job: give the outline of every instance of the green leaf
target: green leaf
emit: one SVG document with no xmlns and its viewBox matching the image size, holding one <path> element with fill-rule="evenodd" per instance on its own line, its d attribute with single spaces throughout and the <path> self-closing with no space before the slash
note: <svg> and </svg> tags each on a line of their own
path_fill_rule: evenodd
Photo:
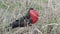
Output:
<svg viewBox="0 0 60 34">
<path fill-rule="evenodd" d="M 57 21 L 57 19 L 53 17 L 49 19 L 49 23 L 56 23 Z"/>
<path fill-rule="evenodd" d="M 44 2 L 48 2 L 48 0 L 41 0 Z"/>
<path fill-rule="evenodd" d="M 7 6 L 1 2 L 0 3 L 0 8 L 5 9 L 7 9 L 8 6 Z"/>
<path fill-rule="evenodd" d="M 19 3 L 14 3 L 16 4 L 11 5 L 8 10 L 10 11 L 15 10 L 13 9 L 17 7 L 22 5 Z"/>
</svg>

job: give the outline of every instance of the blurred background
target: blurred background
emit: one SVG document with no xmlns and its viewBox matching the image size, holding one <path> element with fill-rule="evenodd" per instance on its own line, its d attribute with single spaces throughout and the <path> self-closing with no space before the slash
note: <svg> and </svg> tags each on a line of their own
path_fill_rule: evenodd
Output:
<svg viewBox="0 0 60 34">
<path fill-rule="evenodd" d="M 17 30 L 21 28 L 17 28 L 13 30 L 9 28 L 11 27 L 4 27 L 7 26 L 11 23 L 17 19 L 18 19 L 23 15 L 27 13 L 28 9 L 32 7 L 32 8 L 36 9 L 39 13 L 39 19 L 36 24 L 35 23 L 33 27 L 32 25 L 33 30 L 35 26 L 36 27 L 43 33 L 41 34 L 60 34 L 60 0 L 0 0 L 0 34 L 12 34 L 16 32 L 13 32 Z M 5 30 L 10 29 L 9 32 Z M 22 32 L 23 34 L 25 33 L 23 32 Z M 27 26 L 27 28 L 28 28 L 28 27 Z M 30 29 L 31 29 L 31 28 L 30 27 Z M 20 32 L 20 31 L 19 30 L 19 32 Z M 27 34 L 27 33 L 26 32 L 26 34 Z"/>
</svg>

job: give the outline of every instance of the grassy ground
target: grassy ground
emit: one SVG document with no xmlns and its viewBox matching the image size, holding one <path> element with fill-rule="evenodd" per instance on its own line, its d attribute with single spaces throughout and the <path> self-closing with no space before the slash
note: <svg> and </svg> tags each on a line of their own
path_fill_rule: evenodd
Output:
<svg viewBox="0 0 60 34">
<path fill-rule="evenodd" d="M 54 28 L 56 27 L 55 24 L 53 24 L 54 23 L 60 24 L 60 9 L 59 11 L 60 7 L 59 2 L 60 4 L 59 0 L 55 1 L 57 0 L 53 0 L 53 2 L 50 1 L 52 0 L 48 1 L 50 0 L 0 0 L 0 34 L 4 34 L 9 32 L 5 32 L 2 30 L 6 28 L 4 27 L 9 25 L 9 23 L 11 23 L 15 20 L 19 18 L 27 12 L 28 8 L 32 7 L 37 10 L 38 10 L 40 17 L 40 18 L 36 24 L 35 23 L 36 27 L 37 27 L 44 33 L 42 34 L 60 34 L 60 30 L 59 29 L 60 27 L 58 25 L 56 29 Z M 51 26 L 47 27 L 44 27 L 44 26 L 48 24 L 51 24 L 51 22 L 53 25 L 52 31 L 49 31 L 49 27 L 51 30 Z M 42 29 L 43 26 L 44 28 Z M 52 3 L 52 4 L 51 5 L 51 3 Z M 47 31 L 48 31 L 48 32 L 47 33 Z M 55 33 L 55 31 L 56 31 L 56 32 Z M 49 33 L 49 32 L 50 32 L 51 33 Z"/>
</svg>

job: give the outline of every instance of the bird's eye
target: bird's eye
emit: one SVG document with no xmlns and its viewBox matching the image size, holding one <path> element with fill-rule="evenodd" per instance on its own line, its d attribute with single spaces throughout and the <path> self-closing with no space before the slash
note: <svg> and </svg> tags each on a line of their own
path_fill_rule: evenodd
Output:
<svg viewBox="0 0 60 34">
<path fill-rule="evenodd" d="M 17 23 L 19 20 L 16 20 Z"/>
</svg>

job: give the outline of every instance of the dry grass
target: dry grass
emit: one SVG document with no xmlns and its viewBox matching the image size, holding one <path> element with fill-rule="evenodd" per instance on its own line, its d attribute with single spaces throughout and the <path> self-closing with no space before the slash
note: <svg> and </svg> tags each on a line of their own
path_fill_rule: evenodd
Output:
<svg viewBox="0 0 60 34">
<path fill-rule="evenodd" d="M 51 30 L 49 28 L 51 27 L 44 27 L 45 25 L 54 23 L 59 24 L 60 24 L 60 0 L 0 0 L 0 34 L 6 34 L 13 33 L 15 30 L 19 29 L 17 28 L 13 30 L 12 30 L 9 32 L 7 31 L 3 31 L 7 28 L 4 27 L 7 26 L 15 20 L 18 19 L 27 12 L 28 8 L 32 7 L 37 10 L 38 10 L 40 17 L 40 18 L 36 24 L 34 24 L 36 25 L 32 27 L 32 28 L 36 26 L 42 33 L 43 31 L 43 34 L 56 34 L 60 34 L 60 29 L 59 31 L 60 26 L 53 25 L 52 30 L 50 33 L 46 33 L 48 32 L 46 31 L 50 32 L 48 31 Z M 53 28 L 58 27 L 55 29 Z M 49 30 L 48 30 L 46 29 L 49 29 Z M 13 31 L 12 33 L 11 31 Z M 27 26 L 27 28 L 28 28 L 28 27 Z M 43 27 L 45 28 L 42 28 Z"/>
</svg>

